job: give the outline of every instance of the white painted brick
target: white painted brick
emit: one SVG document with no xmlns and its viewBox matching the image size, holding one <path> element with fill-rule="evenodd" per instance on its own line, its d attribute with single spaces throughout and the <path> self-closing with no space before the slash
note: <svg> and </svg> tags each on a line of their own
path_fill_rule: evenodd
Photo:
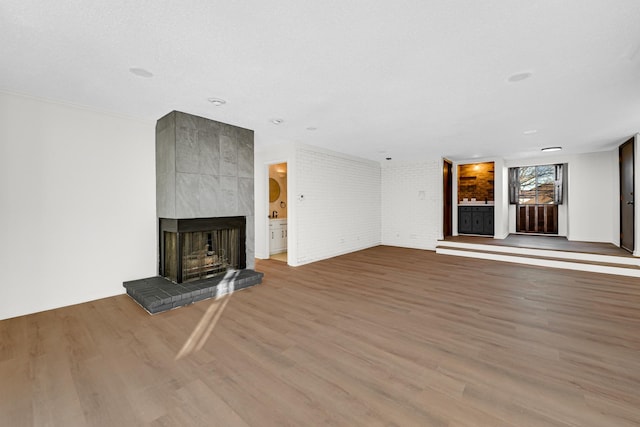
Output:
<svg viewBox="0 0 640 427">
<path fill-rule="evenodd" d="M 386 245 L 435 250 L 436 242 L 442 235 L 442 178 L 441 163 L 440 159 L 417 163 L 396 163 L 383 166 L 382 172 L 382 244 Z"/>
<path fill-rule="evenodd" d="M 378 163 L 363 159 L 359 159 L 304 146 L 296 149 L 296 204 L 298 220 L 296 226 L 297 264 L 303 264 L 378 245 L 381 243 L 381 171 Z"/>
</svg>

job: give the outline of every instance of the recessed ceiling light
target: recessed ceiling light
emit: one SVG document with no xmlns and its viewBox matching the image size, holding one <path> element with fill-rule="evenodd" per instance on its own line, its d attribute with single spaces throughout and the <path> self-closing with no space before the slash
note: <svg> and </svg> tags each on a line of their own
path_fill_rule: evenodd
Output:
<svg viewBox="0 0 640 427">
<path fill-rule="evenodd" d="M 220 106 L 226 104 L 226 101 L 222 99 L 211 97 L 213 98 L 208 98 L 208 101 L 214 105 L 216 106 Z"/>
<path fill-rule="evenodd" d="M 510 76 L 506 79 L 510 82 L 518 82 L 527 79 L 531 77 L 533 73 L 531 72 L 519 72 L 521 73 L 516 73 Z"/>
<path fill-rule="evenodd" d="M 314 131 L 318 129 L 315 127 L 307 127 L 306 129 L 309 131 Z"/>
<path fill-rule="evenodd" d="M 550 147 L 542 148 L 541 151 L 544 152 L 551 152 L 558 151 L 562 150 L 562 147 L 556 146 L 558 147 Z"/>
<path fill-rule="evenodd" d="M 535 129 L 529 129 L 531 130 L 526 130 L 522 133 L 525 135 L 532 135 L 537 133 L 539 131 Z"/>
<path fill-rule="evenodd" d="M 143 68 L 136 67 L 132 67 L 128 69 L 131 73 L 137 76 L 147 78 L 151 78 L 154 74 Z"/>
<path fill-rule="evenodd" d="M 270 120 L 270 121 L 272 124 L 279 125 L 285 121 L 283 119 L 275 118 L 273 119 Z"/>
</svg>

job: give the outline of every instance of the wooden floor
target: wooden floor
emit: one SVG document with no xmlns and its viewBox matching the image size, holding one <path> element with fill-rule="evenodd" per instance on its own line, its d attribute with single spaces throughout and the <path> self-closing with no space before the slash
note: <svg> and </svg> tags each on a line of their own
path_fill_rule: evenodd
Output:
<svg viewBox="0 0 640 427">
<path fill-rule="evenodd" d="M 270 255 L 270 259 L 273 260 L 277 260 L 283 262 L 287 262 L 288 260 L 288 256 L 287 252 L 283 252 L 283 253 L 274 254 Z"/>
<path fill-rule="evenodd" d="M 263 284 L 216 301 L 210 300 L 151 317 L 125 295 L 0 322 L 0 426 L 304 426 L 327 425 L 352 426 L 640 426 L 640 281 L 633 279 L 438 255 L 433 252 L 389 247 L 378 247 L 297 268 L 273 260 L 259 261 L 256 269 L 265 273 Z"/>
<path fill-rule="evenodd" d="M 489 237 L 462 235 L 445 237 L 445 240 L 466 243 L 472 243 L 488 245 L 495 245 L 525 248 L 541 249 L 563 251 L 577 252 L 626 257 L 633 257 L 631 253 L 621 248 L 609 243 L 593 242 L 569 241 L 566 237 L 558 236 L 525 235 L 521 234 L 510 234 L 504 239 L 496 239 Z"/>
</svg>

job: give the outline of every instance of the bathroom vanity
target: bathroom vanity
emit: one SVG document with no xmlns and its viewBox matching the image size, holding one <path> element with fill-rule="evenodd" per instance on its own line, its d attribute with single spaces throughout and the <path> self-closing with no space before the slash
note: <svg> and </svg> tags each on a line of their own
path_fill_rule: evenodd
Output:
<svg viewBox="0 0 640 427">
<path fill-rule="evenodd" d="M 270 255 L 286 252 L 287 250 L 287 219 L 270 219 L 269 223 L 270 243 L 269 247 L 270 249 Z"/>
</svg>

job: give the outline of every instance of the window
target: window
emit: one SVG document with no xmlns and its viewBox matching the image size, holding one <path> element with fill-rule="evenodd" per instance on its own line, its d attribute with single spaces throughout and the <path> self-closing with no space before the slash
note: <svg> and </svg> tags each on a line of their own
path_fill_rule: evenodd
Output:
<svg viewBox="0 0 640 427">
<path fill-rule="evenodd" d="M 511 204 L 526 205 L 539 205 L 562 204 L 562 177 L 563 165 L 558 164 L 556 165 L 546 165 L 528 166 L 509 169 L 509 198 Z"/>
</svg>

